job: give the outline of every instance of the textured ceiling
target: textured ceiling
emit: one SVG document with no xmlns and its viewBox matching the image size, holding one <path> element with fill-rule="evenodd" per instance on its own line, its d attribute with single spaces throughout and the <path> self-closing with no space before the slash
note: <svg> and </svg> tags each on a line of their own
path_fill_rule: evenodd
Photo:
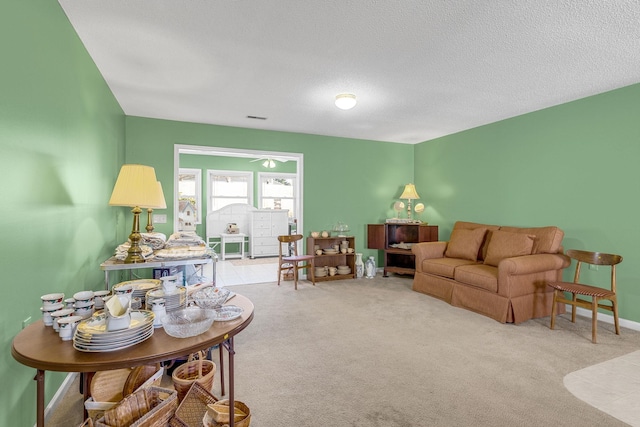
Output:
<svg viewBox="0 0 640 427">
<path fill-rule="evenodd" d="M 438 0 L 334 0 L 312 1 L 288 0 L 58 0 L 126 115 L 243 127 L 407 143 L 420 142 L 602 92 L 640 82 L 640 2 L 617 0 Z M 332 104 L 336 93 L 354 92 L 359 103 L 350 111 L 339 110 Z M 260 121 L 246 116 L 267 117 Z"/>
</svg>

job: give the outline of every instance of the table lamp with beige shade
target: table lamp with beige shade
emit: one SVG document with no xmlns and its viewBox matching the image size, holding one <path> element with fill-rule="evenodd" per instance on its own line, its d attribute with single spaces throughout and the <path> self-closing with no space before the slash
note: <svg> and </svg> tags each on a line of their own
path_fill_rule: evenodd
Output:
<svg viewBox="0 0 640 427">
<path fill-rule="evenodd" d="M 154 206 L 142 206 L 147 208 L 147 225 L 145 228 L 148 233 L 152 233 L 154 229 L 153 222 L 153 209 L 166 209 L 166 203 L 162 188 L 162 185 L 160 181 L 157 181 L 157 190 L 155 204 Z"/>
<path fill-rule="evenodd" d="M 158 182 L 156 178 L 154 167 L 136 164 L 126 164 L 122 166 L 115 184 L 109 203 L 110 206 L 123 206 L 132 207 L 132 212 L 134 216 L 132 229 L 129 239 L 131 243 L 124 263 L 145 263 L 140 244 L 141 237 L 140 232 L 140 215 L 142 207 L 147 208 L 160 206 L 158 199 Z"/>
<path fill-rule="evenodd" d="M 410 183 L 405 185 L 404 191 L 400 197 L 400 199 L 407 199 L 407 211 L 408 219 L 412 219 L 412 209 L 411 205 L 413 200 L 420 198 L 417 192 L 414 184 Z"/>
</svg>

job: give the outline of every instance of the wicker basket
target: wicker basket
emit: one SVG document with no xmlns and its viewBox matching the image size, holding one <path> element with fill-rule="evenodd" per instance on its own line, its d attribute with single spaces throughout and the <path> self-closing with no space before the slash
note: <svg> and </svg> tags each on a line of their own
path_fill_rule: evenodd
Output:
<svg viewBox="0 0 640 427">
<path fill-rule="evenodd" d="M 236 400 L 234 402 L 234 407 L 243 411 L 247 416 L 240 420 L 234 422 L 234 427 L 250 427 L 251 416 L 250 409 L 246 404 L 240 401 Z M 203 418 L 204 427 L 226 427 L 230 424 L 224 423 L 218 423 L 212 418 L 208 412 L 207 412 Z M 218 401 L 218 404 L 224 404 L 229 405 L 229 401 L 226 399 Z"/>
<path fill-rule="evenodd" d="M 130 373 L 125 381 L 123 387 L 121 377 L 115 375 L 111 377 L 114 381 L 106 381 L 107 377 L 102 376 L 100 382 L 92 382 L 92 391 L 99 391 L 98 399 L 93 396 L 89 397 L 84 403 L 85 408 L 89 417 L 93 420 L 100 418 L 105 411 L 114 407 L 122 400 L 122 396 L 127 396 L 134 391 L 152 386 L 160 386 L 164 371 L 164 367 L 156 366 L 146 365 L 137 368 L 127 369 Z M 116 391 L 120 396 L 117 401 L 99 401 L 100 397 L 116 395 Z M 114 387 L 122 386 L 122 389 L 118 392 Z M 142 384 L 139 383 L 144 380 Z M 96 376 L 100 373 L 99 371 Z"/>
<path fill-rule="evenodd" d="M 204 416 L 207 411 L 207 405 L 218 401 L 219 400 L 215 397 L 199 383 L 195 382 L 189 390 L 176 411 L 170 423 L 170 427 L 185 427 L 202 426 Z"/>
<path fill-rule="evenodd" d="M 172 376 L 174 387 L 178 395 L 178 401 L 181 403 L 192 385 L 196 382 L 203 386 L 206 391 L 211 391 L 216 370 L 215 363 L 205 358 L 205 352 L 198 352 L 190 355 L 188 361 L 174 369 Z"/>
<path fill-rule="evenodd" d="M 95 426 L 100 427 L 163 427 L 167 426 L 174 415 L 178 405 L 177 398 L 177 393 L 173 390 L 153 386 L 136 391 L 125 398 L 115 407 L 106 411 L 103 416 L 96 421 Z"/>
</svg>

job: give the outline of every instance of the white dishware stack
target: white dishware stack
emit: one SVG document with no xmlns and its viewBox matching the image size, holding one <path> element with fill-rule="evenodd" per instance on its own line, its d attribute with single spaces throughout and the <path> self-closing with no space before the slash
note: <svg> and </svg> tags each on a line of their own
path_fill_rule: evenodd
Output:
<svg viewBox="0 0 640 427">
<path fill-rule="evenodd" d="M 42 295 L 41 297 L 42 305 L 41 309 L 43 316 L 43 321 L 46 326 L 52 326 L 53 322 L 52 313 L 56 311 L 60 310 L 65 307 L 63 302 L 64 298 L 64 293 L 49 293 L 51 294 Z"/>
<path fill-rule="evenodd" d="M 95 311 L 94 291 L 81 291 L 76 293 L 75 293 L 73 297 L 75 300 L 74 306 L 75 310 L 75 315 L 81 316 L 83 318 L 88 318 L 92 316 Z"/>
<path fill-rule="evenodd" d="M 55 331 L 59 331 L 59 320 L 65 317 L 68 317 L 73 315 L 74 313 L 74 309 L 69 309 L 63 308 L 61 309 L 56 311 L 52 313 L 51 312 L 52 322 L 52 326 L 54 330 Z"/>
</svg>

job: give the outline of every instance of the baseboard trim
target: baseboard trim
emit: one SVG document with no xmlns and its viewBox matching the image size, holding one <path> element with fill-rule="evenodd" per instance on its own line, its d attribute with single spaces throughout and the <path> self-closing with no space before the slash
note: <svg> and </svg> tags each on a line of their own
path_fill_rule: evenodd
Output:
<svg viewBox="0 0 640 427">
<path fill-rule="evenodd" d="M 45 409 L 45 422 L 48 417 L 53 409 L 57 406 L 60 400 L 64 397 L 79 373 L 68 373 L 64 380 Z M 36 425 L 33 426 L 36 427 Z"/>
<path fill-rule="evenodd" d="M 619 322 L 620 326 L 637 331 L 640 331 L 640 323 L 621 318 L 619 318 Z M 612 315 L 607 314 L 598 312 L 597 320 L 607 323 L 614 324 L 614 320 Z M 576 314 L 586 318 L 590 319 L 592 318 L 592 314 L 591 310 L 586 309 L 578 307 L 576 313 Z M 567 313 L 571 313 L 571 306 L 566 304 L 566 309 Z"/>
</svg>

